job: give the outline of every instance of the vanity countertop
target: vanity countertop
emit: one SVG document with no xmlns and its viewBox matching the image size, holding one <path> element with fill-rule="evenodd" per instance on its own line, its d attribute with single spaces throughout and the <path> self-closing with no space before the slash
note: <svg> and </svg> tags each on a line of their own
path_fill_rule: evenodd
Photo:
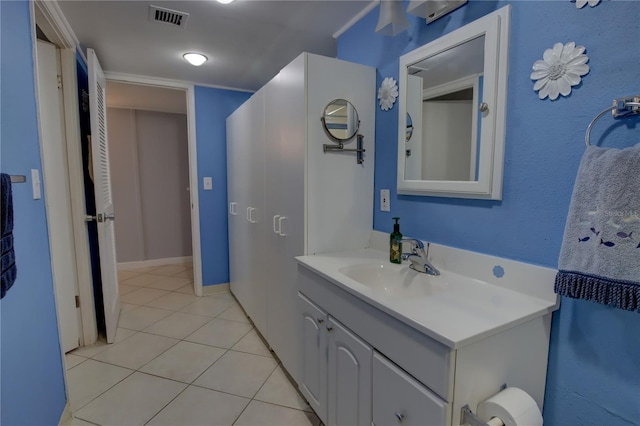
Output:
<svg viewBox="0 0 640 426">
<path fill-rule="evenodd" d="M 405 323 L 452 349 L 457 349 L 556 310 L 558 306 L 557 301 L 538 297 L 515 290 L 441 269 L 441 276 L 428 276 L 409 269 L 408 264 L 392 265 L 388 260 L 388 253 L 373 249 L 357 250 L 297 257 L 299 264 L 313 271 L 354 296 Z M 374 268 L 387 268 L 399 273 L 398 281 L 384 286 L 405 286 L 409 291 L 403 296 L 404 289 L 392 293 L 365 285 L 345 275 L 344 271 L 351 267 L 368 267 L 369 263 Z M 416 286 L 422 287 L 416 291 Z"/>
</svg>

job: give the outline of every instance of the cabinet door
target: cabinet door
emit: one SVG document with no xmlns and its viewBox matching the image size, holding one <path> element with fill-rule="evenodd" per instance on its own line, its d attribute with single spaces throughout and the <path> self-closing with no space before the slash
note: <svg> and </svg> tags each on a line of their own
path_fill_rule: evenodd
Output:
<svg viewBox="0 0 640 426">
<path fill-rule="evenodd" d="M 334 319 L 329 317 L 328 329 L 329 373 L 328 381 L 329 395 L 328 405 L 329 411 L 328 425 L 335 425 L 370 426 L 372 419 L 372 397 L 371 393 L 372 385 L 372 348 L 366 343 Z"/>
<path fill-rule="evenodd" d="M 248 131 L 248 138 L 246 148 L 243 153 L 249 161 L 249 166 L 241 172 L 248 175 L 249 183 L 248 190 L 249 196 L 245 218 L 248 229 L 246 252 L 241 255 L 242 266 L 250 272 L 248 278 L 250 291 L 249 298 L 250 311 L 247 311 L 260 333 L 268 340 L 267 325 L 267 305 L 268 283 L 264 272 L 267 261 L 264 254 L 268 250 L 265 240 L 265 233 L 270 221 L 265 216 L 265 172 L 264 119 L 265 108 L 264 101 L 265 91 L 263 87 L 251 97 L 249 120 L 244 123 Z"/>
<path fill-rule="evenodd" d="M 305 125 L 306 119 L 303 57 L 299 57 L 285 68 L 267 84 L 265 109 L 267 142 L 265 155 L 266 161 L 266 202 L 271 231 L 269 235 L 271 244 L 269 251 L 274 258 L 270 265 L 270 285 L 267 297 L 268 307 L 268 323 L 269 343 L 280 359 L 283 365 L 297 382 L 301 381 L 301 333 L 297 300 L 297 263 L 294 256 L 304 255 L 305 185 Z"/>
<path fill-rule="evenodd" d="M 251 119 L 250 99 L 237 109 L 227 120 L 227 176 L 229 211 L 228 236 L 229 240 L 229 257 L 230 289 L 248 314 L 253 311 L 250 306 L 250 290 L 246 263 L 243 258 L 243 253 L 247 252 L 249 244 L 248 229 L 248 224 L 245 218 L 245 213 L 249 196 L 249 176 L 242 171 L 249 167 L 248 154 L 248 142 L 250 137 L 246 123 Z"/>
<path fill-rule="evenodd" d="M 427 425 L 440 426 L 447 424 L 447 403 L 430 391 L 424 386 L 383 356 L 376 352 L 373 358 L 373 426 L 404 425 L 423 426 Z"/>
<path fill-rule="evenodd" d="M 268 289 L 264 302 L 267 309 L 267 331 L 269 344 L 283 362 L 286 357 L 283 351 L 282 341 L 290 338 L 287 328 L 299 325 L 299 315 L 289 318 L 288 322 L 283 324 L 278 318 L 290 311 L 297 313 L 297 289 L 294 293 L 293 300 L 284 301 L 282 293 L 283 273 L 281 262 L 281 247 L 285 239 L 280 235 L 283 213 L 281 207 L 282 190 L 280 186 L 280 176 L 282 172 L 279 162 L 280 155 L 279 142 L 281 130 L 281 117 L 282 112 L 278 106 L 278 87 L 280 79 L 278 74 L 261 89 L 264 93 L 265 101 L 265 126 L 264 130 L 265 144 L 265 172 L 264 176 L 265 196 L 264 238 L 267 246 L 263 253 L 266 263 L 262 272 L 263 279 Z"/>
<path fill-rule="evenodd" d="M 328 319 L 326 313 L 298 292 L 298 298 L 303 325 L 302 330 L 302 354 L 302 379 L 300 383 L 300 390 L 323 423 L 327 423 L 327 348 L 325 327 Z"/>
</svg>

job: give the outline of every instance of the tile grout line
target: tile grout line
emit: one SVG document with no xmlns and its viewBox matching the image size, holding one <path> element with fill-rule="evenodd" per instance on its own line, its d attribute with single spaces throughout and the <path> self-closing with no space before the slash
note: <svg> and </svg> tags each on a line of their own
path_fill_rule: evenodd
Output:
<svg viewBox="0 0 640 426">
<path fill-rule="evenodd" d="M 79 418 L 84 421 L 89 421 L 75 415 L 82 409 L 110 390 L 114 387 L 122 382 L 135 373 L 135 371 L 130 369 L 127 369 L 131 371 L 132 372 L 128 374 L 116 383 L 109 387 L 89 401 L 84 404 L 76 410 L 72 410 L 72 418 Z M 103 363 L 111 366 L 114 364 Z M 101 361 L 94 360 L 94 361 L 99 362 Z M 122 367 L 118 366 L 118 367 L 123 368 L 125 367 Z M 94 424 L 96 423 L 90 422 Z"/>
<path fill-rule="evenodd" d="M 136 309 L 143 306 L 171 311 L 172 313 L 151 323 L 144 329 L 140 330 L 128 329 L 124 327 L 119 327 L 128 330 L 135 332 L 117 343 L 121 343 L 139 333 L 143 333 L 155 336 L 163 337 L 169 337 L 148 332 L 147 333 L 146 329 L 174 314 L 178 312 L 196 316 L 204 317 L 210 320 L 183 338 L 179 339 L 170 337 L 178 341 L 166 349 L 152 359 L 135 370 L 130 368 L 94 359 L 91 357 L 85 357 L 76 355 L 86 359 L 79 364 L 71 368 L 74 368 L 83 363 L 88 359 L 98 362 L 117 367 L 126 369 L 132 371 L 127 376 L 101 393 L 78 409 L 76 412 L 83 408 L 137 372 L 140 373 L 186 385 L 184 389 L 181 391 L 150 418 L 144 423 L 147 424 L 190 387 L 193 386 L 197 388 L 208 390 L 246 399 L 248 402 L 243 409 L 235 418 L 232 424 L 236 424 L 237 421 L 245 411 L 252 401 L 256 401 L 302 412 L 306 414 L 309 413 L 316 414 L 305 410 L 276 403 L 261 401 L 255 398 L 278 368 L 282 365 L 275 357 L 232 349 L 236 345 L 244 338 L 255 329 L 255 325 L 247 318 L 248 321 L 242 321 L 224 318 L 219 317 L 239 303 L 233 294 L 228 292 L 233 298 L 233 304 L 215 316 L 211 317 L 204 315 L 200 315 L 181 311 L 197 301 L 177 309 L 156 308 L 152 306 L 142 305 L 135 305 Z M 251 398 L 205 387 L 194 383 L 208 370 L 221 359 L 231 351 L 272 359 L 277 363 L 269 375 Z M 193 343 L 224 350 L 224 353 L 201 372 L 194 380 L 189 383 L 141 371 L 141 369 L 180 343 L 181 342 Z M 230 348 L 223 348 L 203 343 L 189 341 L 185 339 L 210 323 L 214 318 L 219 320 L 250 324 L 252 327 L 232 344 Z M 162 297 L 170 295 L 171 293 L 184 294 L 190 294 L 177 291 L 179 289 L 171 290 L 163 290 L 155 288 L 142 286 L 134 286 L 140 288 L 149 288 L 162 291 L 168 291 L 168 293 L 152 300 L 146 303 L 150 303 Z M 94 355 L 94 358 L 104 351 L 101 351 Z M 148 274 L 142 273 L 136 276 Z M 77 417 L 83 421 L 87 420 Z M 89 423 L 95 424 L 89 420 Z M 175 273 L 178 274 L 185 271 Z"/>
<path fill-rule="evenodd" d="M 124 377 L 124 378 L 113 385 L 106 389 L 98 395 L 77 409 L 72 412 L 72 418 L 78 418 L 84 421 L 88 421 L 80 417 L 76 417 L 76 413 L 101 396 L 131 376 L 137 372 L 141 374 L 148 374 L 139 370 L 155 359 L 176 345 L 182 340 L 175 339 L 177 342 L 169 347 L 164 351 L 158 355 L 148 362 L 144 364 L 137 369 L 133 369 L 110 363 L 101 361 L 102 360 L 93 359 L 93 357 L 87 358 L 92 360 L 96 362 L 100 362 L 107 365 L 114 366 L 121 368 L 126 369 L 131 371 L 131 373 Z M 137 332 L 134 333 L 117 343 L 121 343 L 137 334 L 142 332 L 142 330 L 132 330 Z M 109 348 L 105 348 L 104 350 L 92 356 L 97 356 Z M 152 418 L 156 415 L 166 407 L 166 405 L 162 409 L 155 414 Z M 183 384 L 183 382 L 173 380 L 173 381 Z M 161 320 L 161 319 L 149 325 L 150 326 Z M 163 377 L 161 378 L 168 380 L 172 380 L 167 378 Z M 186 385 L 185 389 L 188 389 L 189 384 Z M 90 423 L 95 424 L 95 423 L 89 421 Z M 150 332 L 145 334 L 151 334 Z M 166 337 L 165 335 L 160 337 Z M 173 401 L 172 399 L 169 403 Z M 185 390 L 184 390 L 179 393 L 181 393 Z M 143 306 L 145 305 L 140 305 Z M 173 311 L 176 312 L 178 311 Z M 75 367 L 78 365 L 74 366 Z M 71 369 L 67 370 L 68 371 Z M 156 376 L 159 377 L 161 376 Z"/>
<path fill-rule="evenodd" d="M 166 404 L 150 418 L 144 423 L 147 424 L 156 417 L 176 399 L 191 386 L 195 386 L 202 389 L 219 392 L 218 390 L 211 389 L 193 384 L 208 370 L 228 353 L 232 348 L 222 348 L 195 342 L 188 341 L 183 338 L 170 348 L 158 355 L 153 359 L 146 363 L 137 370 L 135 370 L 143 374 L 148 374 L 157 377 L 177 382 L 182 384 L 186 384 L 185 388 Z M 197 344 L 201 344 L 204 346 L 214 347 L 218 349 L 224 349 L 224 353 L 203 370 L 198 376 L 188 383 L 182 382 L 164 377 L 141 371 L 140 370 L 175 346 L 181 342 L 184 342 Z M 185 337 L 185 338 L 196 332 L 212 321 L 209 321 Z M 232 346 L 236 344 L 247 334 L 253 329 L 253 327 L 235 342 Z M 226 394 L 238 397 L 242 397 L 240 396 L 225 392 L 221 392 Z M 248 406 L 252 399 L 249 399 L 249 401 L 245 407 Z M 225 310 L 218 315 L 220 315 L 227 311 Z M 233 423 L 238 419 L 239 415 L 235 419 Z M 214 320 L 217 316 L 213 318 Z"/>
</svg>

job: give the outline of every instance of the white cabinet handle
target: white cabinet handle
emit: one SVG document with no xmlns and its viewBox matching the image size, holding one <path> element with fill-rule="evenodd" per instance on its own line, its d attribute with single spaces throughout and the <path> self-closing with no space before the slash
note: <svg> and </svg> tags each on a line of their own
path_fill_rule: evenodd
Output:
<svg viewBox="0 0 640 426">
<path fill-rule="evenodd" d="M 284 216 L 280 216 L 278 220 L 278 234 L 283 237 L 287 235 L 287 234 L 283 232 L 282 221 L 288 219 Z"/>
<path fill-rule="evenodd" d="M 256 221 L 253 215 L 253 213 L 258 209 L 251 207 L 247 207 L 247 221 L 249 221 L 251 223 L 256 223 Z"/>
<path fill-rule="evenodd" d="M 231 215 L 237 215 L 236 209 L 237 203 L 235 202 L 231 202 L 230 205 L 229 210 Z"/>
<path fill-rule="evenodd" d="M 279 234 L 280 229 L 276 230 L 276 223 L 277 221 L 279 226 L 279 223 L 278 218 L 280 218 L 280 215 L 274 215 L 273 218 L 273 232 L 277 234 Z"/>
</svg>

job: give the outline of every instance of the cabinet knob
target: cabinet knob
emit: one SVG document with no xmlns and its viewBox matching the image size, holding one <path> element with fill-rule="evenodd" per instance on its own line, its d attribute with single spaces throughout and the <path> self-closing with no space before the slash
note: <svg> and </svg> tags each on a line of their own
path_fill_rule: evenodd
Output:
<svg viewBox="0 0 640 426">
<path fill-rule="evenodd" d="M 399 423 L 402 423 L 405 417 L 406 416 L 402 413 L 400 412 L 395 412 L 395 416 Z"/>
<path fill-rule="evenodd" d="M 327 325 L 326 328 L 330 333 L 333 329 L 334 328 L 330 325 Z"/>
<path fill-rule="evenodd" d="M 324 318 L 317 318 L 317 322 L 320 324 L 324 323 Z"/>
</svg>

